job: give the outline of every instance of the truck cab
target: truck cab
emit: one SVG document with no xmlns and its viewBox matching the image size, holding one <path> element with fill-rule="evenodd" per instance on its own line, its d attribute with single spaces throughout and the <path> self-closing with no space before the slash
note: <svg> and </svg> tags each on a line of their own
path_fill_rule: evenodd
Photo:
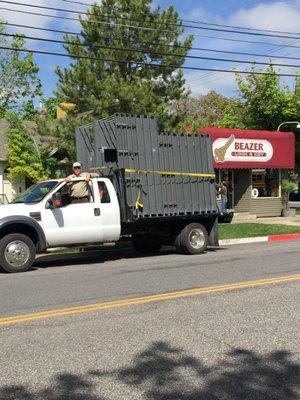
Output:
<svg viewBox="0 0 300 400">
<path fill-rule="evenodd" d="M 89 201 L 84 203 L 73 203 L 69 194 L 68 185 L 64 180 L 50 180 L 37 183 L 15 199 L 11 204 L 0 207 L 0 267 L 8 272 L 21 272 L 27 270 L 32 264 L 37 252 L 42 252 L 49 248 L 55 247 L 116 241 L 119 239 L 121 230 L 119 205 L 116 193 L 110 180 L 106 178 L 92 178 L 89 182 Z M 101 188 L 101 197 L 98 189 Z"/>
</svg>

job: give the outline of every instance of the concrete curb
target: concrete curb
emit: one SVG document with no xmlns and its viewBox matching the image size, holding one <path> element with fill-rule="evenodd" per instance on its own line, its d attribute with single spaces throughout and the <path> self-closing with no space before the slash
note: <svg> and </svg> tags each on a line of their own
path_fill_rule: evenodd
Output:
<svg viewBox="0 0 300 400">
<path fill-rule="evenodd" d="M 220 246 L 232 245 L 237 244 L 243 244 L 261 242 L 273 242 L 277 241 L 296 240 L 300 240 L 300 234 L 295 233 L 297 234 L 286 234 L 274 235 L 259 237 L 241 238 L 220 240 L 219 242 Z"/>
</svg>

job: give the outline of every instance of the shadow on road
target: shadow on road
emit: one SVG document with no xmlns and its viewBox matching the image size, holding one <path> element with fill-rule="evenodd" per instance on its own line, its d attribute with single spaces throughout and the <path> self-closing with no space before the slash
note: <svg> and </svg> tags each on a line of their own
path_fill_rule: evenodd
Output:
<svg viewBox="0 0 300 400">
<path fill-rule="evenodd" d="M 134 388 L 134 394 L 139 393 L 138 398 L 150 400 L 298 400 L 297 389 L 299 387 L 300 365 L 292 361 L 290 352 L 284 351 L 278 351 L 262 355 L 252 351 L 237 348 L 226 353 L 220 361 L 214 364 L 207 365 L 199 359 L 186 353 L 183 349 L 173 347 L 165 342 L 154 342 L 150 347 L 134 356 L 130 365 L 124 368 L 109 371 L 92 370 L 83 375 L 61 374 L 57 375 L 51 386 L 36 393 L 32 392 L 24 386 L 13 386 L 0 388 L 0 400 L 7 400 L 20 399 L 25 400 L 100 400 L 117 399 L 121 388 L 114 394 L 114 390 L 119 384 L 126 385 L 129 391 Z M 103 397 L 97 393 L 101 392 L 105 387 L 111 390 L 109 398 Z"/>
<path fill-rule="evenodd" d="M 55 254 L 43 255 L 38 258 L 34 264 L 31 270 L 36 270 L 36 269 L 53 267 L 73 265 L 88 264 L 97 264 L 106 262 L 111 261 L 115 261 L 123 259 L 139 259 L 152 257 L 156 257 L 175 254 L 179 254 L 176 250 L 169 247 L 166 247 L 157 254 L 143 255 L 139 254 L 134 250 L 130 248 L 128 249 L 118 249 L 106 251 L 96 250 L 98 251 L 91 251 L 75 253 L 69 253 Z M 212 247 L 207 250 L 209 252 L 214 252 L 226 249 L 219 247 Z"/>
</svg>

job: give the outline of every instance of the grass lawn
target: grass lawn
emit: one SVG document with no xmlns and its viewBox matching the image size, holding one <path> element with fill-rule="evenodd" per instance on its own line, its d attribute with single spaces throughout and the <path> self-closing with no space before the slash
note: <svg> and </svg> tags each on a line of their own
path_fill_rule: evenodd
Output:
<svg viewBox="0 0 300 400">
<path fill-rule="evenodd" d="M 279 225 L 254 223 L 239 223 L 235 224 L 219 224 L 219 239 L 225 239 L 244 238 L 249 237 L 264 236 L 280 234 L 291 233 L 300 233 L 300 227 L 294 226 Z"/>
<path fill-rule="evenodd" d="M 296 210 L 296 215 L 300 215 L 300 210 Z"/>
</svg>

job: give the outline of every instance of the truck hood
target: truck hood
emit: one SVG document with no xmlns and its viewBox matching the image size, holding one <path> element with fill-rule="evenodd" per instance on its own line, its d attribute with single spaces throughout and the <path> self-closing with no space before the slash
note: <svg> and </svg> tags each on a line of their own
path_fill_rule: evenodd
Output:
<svg viewBox="0 0 300 400">
<path fill-rule="evenodd" d="M 16 204 L 0 205 L 0 220 L 3 218 L 10 216 L 16 215 L 29 216 L 29 213 L 35 211 L 39 212 L 40 205 L 36 204 L 25 204 L 19 203 L 21 204 Z"/>
</svg>

